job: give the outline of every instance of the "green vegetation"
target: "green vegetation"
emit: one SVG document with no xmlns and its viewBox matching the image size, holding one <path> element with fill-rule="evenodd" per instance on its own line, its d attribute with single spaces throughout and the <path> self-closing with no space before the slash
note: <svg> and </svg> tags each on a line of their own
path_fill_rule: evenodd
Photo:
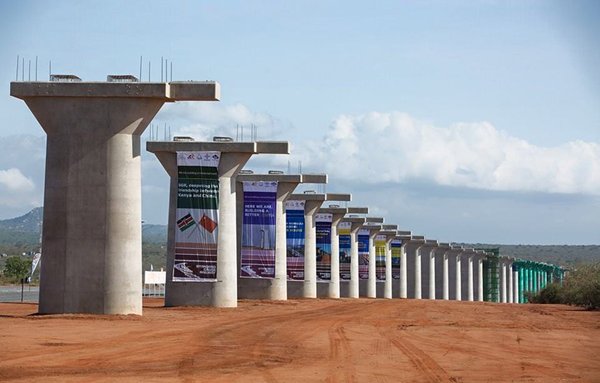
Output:
<svg viewBox="0 0 600 383">
<path fill-rule="evenodd" d="M 9 279 L 12 282 L 20 282 L 22 283 L 24 279 L 28 277 L 31 269 L 31 261 L 20 257 L 13 256 L 7 259 L 4 265 L 3 274 L 4 277 Z"/>
<path fill-rule="evenodd" d="M 569 273 L 562 285 L 555 283 L 548 285 L 537 294 L 526 293 L 529 302 L 534 303 L 561 303 L 583 307 L 589 310 L 600 308 L 600 262 L 596 263 L 581 265 Z"/>
</svg>

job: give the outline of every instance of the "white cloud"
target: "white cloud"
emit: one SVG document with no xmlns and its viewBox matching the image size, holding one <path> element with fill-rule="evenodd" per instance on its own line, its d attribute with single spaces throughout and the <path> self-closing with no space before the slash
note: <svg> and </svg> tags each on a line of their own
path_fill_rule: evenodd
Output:
<svg viewBox="0 0 600 383">
<path fill-rule="evenodd" d="M 445 128 L 437 127 L 400 112 L 384 113 L 373 112 L 364 115 L 354 116 L 342 115 L 334 121 L 325 136 L 300 145 L 299 153 L 306 168 L 325 171 L 337 178 L 369 183 L 380 183 L 385 182 L 400 183 L 413 180 L 426 180 L 440 185 L 504 191 L 526 191 L 558 193 L 600 194 L 600 144 L 592 142 L 574 141 L 555 147 L 539 147 L 498 130 L 489 122 L 457 123 Z"/>
<path fill-rule="evenodd" d="M 156 118 L 157 123 L 162 127 L 161 123 L 165 122 L 172 126 L 171 134 L 191 136 L 198 140 L 212 140 L 212 136 L 230 136 L 234 138 L 238 135 L 239 141 L 244 134 L 244 141 L 249 141 L 251 134 L 251 125 L 257 126 L 257 139 L 271 139 L 284 131 L 285 122 L 274 117 L 267 113 L 254 112 L 242 104 L 230 104 L 202 102 L 200 103 L 179 103 L 166 105 Z M 237 130 L 238 125 L 244 127 L 244 131 Z"/>
<path fill-rule="evenodd" d="M 34 190 L 35 186 L 32 180 L 23 175 L 19 169 L 13 168 L 5 170 L 0 170 L 0 186 L 5 188 L 12 192 L 28 192 Z"/>
</svg>

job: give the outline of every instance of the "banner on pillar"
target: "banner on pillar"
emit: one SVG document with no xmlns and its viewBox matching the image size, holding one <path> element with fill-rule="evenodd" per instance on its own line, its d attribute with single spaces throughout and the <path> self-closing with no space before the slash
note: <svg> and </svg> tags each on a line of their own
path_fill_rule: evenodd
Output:
<svg viewBox="0 0 600 383">
<path fill-rule="evenodd" d="M 286 233 L 287 237 L 286 241 L 287 245 L 287 280 L 304 281 L 304 259 L 305 235 L 304 208 L 305 202 L 293 200 L 286 202 Z"/>
<path fill-rule="evenodd" d="M 275 277 L 275 270 L 276 200 L 278 183 L 274 181 L 247 181 L 242 183 L 243 189 L 243 211 L 240 278 L 265 278 L 269 279 Z"/>
<path fill-rule="evenodd" d="M 392 240 L 390 245 L 392 254 L 392 279 L 400 279 L 400 271 L 401 253 L 402 241 L 398 239 Z"/>
<path fill-rule="evenodd" d="M 359 229 L 357 237 L 358 241 L 358 246 L 359 268 L 359 279 L 368 280 L 369 254 L 369 230 L 363 229 Z"/>
<path fill-rule="evenodd" d="M 317 257 L 316 261 L 317 275 L 317 282 L 327 282 L 331 280 L 331 242 L 332 214 L 315 214 L 316 240 L 316 247 Z"/>
<path fill-rule="evenodd" d="M 351 222 L 340 222 L 338 226 L 339 248 L 339 258 L 340 280 L 347 281 L 351 280 L 351 236 L 350 234 L 351 230 Z"/>
<path fill-rule="evenodd" d="M 175 234 L 175 249 L 173 275 L 173 282 L 192 282 L 215 281 L 217 274 L 217 255 L 219 192 L 218 166 L 220 159 L 220 152 L 177 152 L 178 181 Z"/>
<path fill-rule="evenodd" d="M 384 235 L 377 235 L 375 239 L 376 261 L 376 278 L 377 282 L 384 282 L 386 278 L 385 270 L 386 266 L 386 241 L 387 237 Z"/>
</svg>

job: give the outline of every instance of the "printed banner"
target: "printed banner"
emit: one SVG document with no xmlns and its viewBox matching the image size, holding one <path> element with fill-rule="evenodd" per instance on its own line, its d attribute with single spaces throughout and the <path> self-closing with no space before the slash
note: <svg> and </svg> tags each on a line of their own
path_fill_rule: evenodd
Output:
<svg viewBox="0 0 600 383">
<path fill-rule="evenodd" d="M 304 229 L 304 201 L 286 201 L 286 216 L 287 270 L 288 280 L 304 281 L 304 242 L 305 236 Z"/>
<path fill-rule="evenodd" d="M 266 182 L 260 181 L 243 182 L 243 212 L 240 277 L 249 278 L 275 278 L 275 229 L 276 201 L 278 183 L 273 181 Z"/>
<path fill-rule="evenodd" d="M 358 245 L 359 267 L 359 279 L 368 280 L 369 253 L 369 230 L 363 229 L 358 230 Z"/>
<path fill-rule="evenodd" d="M 173 275 L 173 282 L 191 282 L 216 281 L 218 223 L 219 192 L 218 169 L 221 152 L 177 152 L 178 176 L 178 185 L 176 213 L 175 241 L 175 251 Z"/>
<path fill-rule="evenodd" d="M 37 267 L 40 262 L 41 258 L 41 253 L 39 252 L 37 253 L 35 253 L 34 258 L 33 256 L 31 267 L 31 271 L 30 276 L 33 276 L 34 272 L 35 272 Z"/>
<path fill-rule="evenodd" d="M 351 222 L 341 222 L 338 226 L 339 246 L 339 260 L 340 276 L 340 280 L 348 281 L 351 280 L 351 253 L 351 237 L 350 233 L 351 227 Z"/>
<path fill-rule="evenodd" d="M 317 282 L 326 282 L 331 280 L 331 238 L 332 218 L 332 214 L 316 214 L 315 217 L 316 237 L 317 257 L 316 261 L 317 277 Z"/>
<path fill-rule="evenodd" d="M 386 277 L 385 273 L 386 261 L 386 235 L 377 235 L 375 239 L 376 261 L 376 278 L 377 282 L 381 282 L 385 281 Z"/>
<path fill-rule="evenodd" d="M 400 269 L 401 255 L 401 251 L 402 241 L 395 239 L 391 241 L 392 263 L 392 279 L 400 279 Z"/>
</svg>

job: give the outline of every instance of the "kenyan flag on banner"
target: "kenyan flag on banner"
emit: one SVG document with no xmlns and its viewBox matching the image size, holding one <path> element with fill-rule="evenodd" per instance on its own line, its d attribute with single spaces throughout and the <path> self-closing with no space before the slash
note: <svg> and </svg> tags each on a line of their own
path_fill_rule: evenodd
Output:
<svg viewBox="0 0 600 383">
<path fill-rule="evenodd" d="M 217 152 L 177 152 L 178 176 L 177 203 L 176 208 L 175 251 L 173 275 L 173 282 L 199 282 L 216 280 L 218 226 L 219 220 L 219 188 L 218 169 L 221 153 Z"/>
<path fill-rule="evenodd" d="M 184 231 L 189 228 L 194 226 L 196 223 L 190 213 L 189 213 L 177 221 L 177 225 L 180 231 Z"/>
</svg>

